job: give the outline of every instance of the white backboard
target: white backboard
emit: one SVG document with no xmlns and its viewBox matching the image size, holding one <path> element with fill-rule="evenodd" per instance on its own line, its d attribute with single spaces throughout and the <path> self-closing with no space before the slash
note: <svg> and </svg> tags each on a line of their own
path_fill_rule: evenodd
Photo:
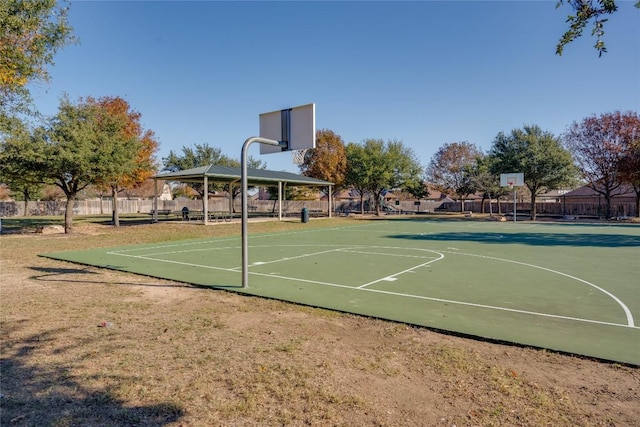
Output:
<svg viewBox="0 0 640 427">
<path fill-rule="evenodd" d="M 291 150 L 303 150 L 315 148 L 315 104 L 312 103 L 296 107 L 260 114 L 260 137 L 280 141 L 287 141 L 288 145 L 286 148 L 261 144 L 260 147 L 260 154 L 266 154 Z"/>
<path fill-rule="evenodd" d="M 508 187 L 523 186 L 525 185 L 524 180 L 524 173 L 505 173 L 500 175 L 500 187 Z"/>
</svg>

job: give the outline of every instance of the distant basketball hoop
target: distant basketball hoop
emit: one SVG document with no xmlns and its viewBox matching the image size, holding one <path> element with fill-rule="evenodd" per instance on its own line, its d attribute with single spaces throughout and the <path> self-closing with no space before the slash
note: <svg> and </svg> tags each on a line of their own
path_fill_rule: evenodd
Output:
<svg viewBox="0 0 640 427">
<path fill-rule="evenodd" d="M 516 187 L 523 186 L 525 185 L 523 173 L 507 173 L 503 174 L 500 174 L 500 187 L 509 187 L 510 190 L 513 190 L 513 219 L 515 223 L 517 220 L 517 200 Z"/>
<path fill-rule="evenodd" d="M 504 174 L 500 174 L 500 186 L 512 188 L 518 186 L 525 186 L 524 179 L 524 173 L 506 173 Z"/>
</svg>

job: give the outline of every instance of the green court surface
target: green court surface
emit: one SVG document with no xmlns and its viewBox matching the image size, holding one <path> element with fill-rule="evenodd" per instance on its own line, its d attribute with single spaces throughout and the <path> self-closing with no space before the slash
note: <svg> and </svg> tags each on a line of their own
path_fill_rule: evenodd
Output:
<svg viewBox="0 0 640 427">
<path fill-rule="evenodd" d="M 249 235 L 249 286 L 242 289 L 241 238 L 214 238 L 81 251 L 45 254 L 46 257 L 173 280 L 418 325 L 470 336 L 525 345 L 631 364 L 640 366 L 640 229 L 638 225 L 424 220 L 365 220 L 354 225 L 331 228 L 309 228 L 296 232 Z"/>
</svg>

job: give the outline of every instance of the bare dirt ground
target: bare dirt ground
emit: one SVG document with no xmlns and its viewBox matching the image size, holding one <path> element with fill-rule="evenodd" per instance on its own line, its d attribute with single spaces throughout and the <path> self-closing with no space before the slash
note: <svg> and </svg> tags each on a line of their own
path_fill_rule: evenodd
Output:
<svg viewBox="0 0 640 427">
<path fill-rule="evenodd" d="M 84 227 L 75 234 L 29 234 L 0 236 L 1 353 L 0 426 L 253 426 L 640 426 L 640 369 L 535 349 L 477 341 L 406 325 L 181 284 L 50 260 L 36 255 L 43 252 L 151 241 L 151 232 L 162 242 L 173 226 L 144 225 L 116 230 L 110 227 Z M 212 227 L 204 232 L 219 235 L 222 227 Z M 192 227 L 201 235 L 205 227 Z"/>
</svg>

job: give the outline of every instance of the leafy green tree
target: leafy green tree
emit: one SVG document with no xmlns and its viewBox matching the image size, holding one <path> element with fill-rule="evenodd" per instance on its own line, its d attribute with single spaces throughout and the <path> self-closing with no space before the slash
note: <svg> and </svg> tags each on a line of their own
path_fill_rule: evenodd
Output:
<svg viewBox="0 0 640 427">
<path fill-rule="evenodd" d="M 73 206 L 79 193 L 90 185 L 101 183 L 118 175 L 128 173 L 136 167 L 136 138 L 123 132 L 129 124 L 127 118 L 120 115 L 109 114 L 96 102 L 81 99 L 75 104 L 63 98 L 57 114 L 51 121 L 47 129 L 42 131 L 43 138 L 37 140 L 38 149 L 46 156 L 44 160 L 38 158 L 34 169 L 41 171 L 43 179 L 49 179 L 64 192 L 67 199 L 65 214 L 65 233 L 73 233 Z"/>
<path fill-rule="evenodd" d="M 531 193 L 532 219 L 536 219 L 536 197 L 545 192 L 573 184 L 576 177 L 576 172 L 571 155 L 562 145 L 560 139 L 534 125 L 528 125 L 520 129 L 513 129 L 510 134 L 499 133 L 494 140 L 490 153 L 494 160 L 492 164 L 492 173 L 496 174 L 509 173 L 523 173 L 525 185 Z"/>
<path fill-rule="evenodd" d="M 611 198 L 622 193 L 624 183 L 634 179 L 633 159 L 634 148 L 640 132 L 640 119 L 637 112 L 628 112 L 624 113 L 618 111 L 611 113 L 606 113 L 599 116 L 593 115 L 584 119 L 580 122 L 574 122 L 563 136 L 564 142 L 575 158 L 583 179 L 587 180 L 587 185 L 604 198 L 605 202 L 605 215 L 608 219 L 612 216 L 611 205 Z M 627 165 L 632 170 L 626 170 Z"/>
<path fill-rule="evenodd" d="M 333 131 L 326 129 L 321 129 L 316 132 L 316 148 L 306 151 L 300 170 L 303 175 L 320 179 L 334 183 L 334 188 L 336 194 L 343 189 L 347 171 L 347 158 L 343 139 Z"/>
<path fill-rule="evenodd" d="M 182 156 L 171 150 L 167 157 L 163 159 L 164 171 L 174 172 L 196 168 L 216 164 L 223 165 L 227 165 L 231 162 L 230 158 L 222 154 L 222 149 L 205 144 L 196 144 L 192 147 L 182 146 Z M 208 197 L 209 192 L 215 191 L 216 183 L 209 184 L 208 188 L 205 188 L 204 183 L 195 183 L 190 183 L 191 188 L 197 192 L 201 199 L 203 204 L 203 209 Z"/>
<path fill-rule="evenodd" d="M 466 141 L 461 142 L 446 143 L 439 148 L 432 158 L 428 167 L 426 177 L 430 184 L 442 192 L 458 198 L 461 202 L 461 210 L 464 211 L 464 201 L 469 195 L 474 193 L 476 189 L 468 179 L 468 170 L 482 153 L 475 145 Z"/>
<path fill-rule="evenodd" d="M 31 169 L 29 165 L 22 161 L 25 157 L 32 157 L 36 153 L 30 152 L 33 148 L 32 141 L 32 136 L 25 124 L 21 122 L 17 122 L 17 124 L 12 130 L 11 134 L 6 135 L 0 143 L 0 181 L 8 186 L 11 191 L 19 193 L 20 197 L 24 202 L 24 208 L 25 216 L 29 215 L 28 207 L 28 202 L 35 199 L 40 193 L 44 185 L 39 175 L 38 171 Z"/>
<path fill-rule="evenodd" d="M 347 172 L 345 178 L 345 184 L 353 188 L 358 192 L 360 199 L 361 214 L 364 214 L 365 209 L 364 204 L 364 198 L 365 196 L 367 183 L 369 179 L 369 173 L 367 169 L 367 155 L 364 146 L 356 143 L 350 143 L 346 145 L 345 150 L 347 158 Z"/>
<path fill-rule="evenodd" d="M 62 99 L 58 112 L 46 125 L 32 130 L 29 138 L 16 138 L 7 140 L 12 144 L 3 144 L 2 157 L 11 161 L 10 173 L 12 168 L 27 173 L 25 180 L 41 184 L 52 183 L 61 189 L 66 198 L 65 223 L 65 233 L 73 233 L 73 206 L 79 194 L 89 186 L 103 183 L 118 176 L 127 175 L 138 167 L 137 160 L 136 138 L 125 131 L 130 124 L 126 117 L 110 113 L 96 102 L 79 100 L 76 105 L 67 99 Z"/>
<path fill-rule="evenodd" d="M 196 144 L 192 147 L 182 146 L 182 156 L 171 150 L 168 156 L 163 159 L 164 171 L 175 172 L 200 167 L 212 165 L 217 165 L 233 167 L 241 167 L 240 161 L 223 154 L 222 149 L 205 144 Z M 234 188 L 231 192 L 228 184 L 222 185 L 215 183 L 209 184 L 208 188 L 204 189 L 204 183 L 191 183 L 190 185 L 199 195 L 202 199 L 204 209 L 204 204 L 207 199 L 208 193 L 217 189 L 229 191 L 231 199 L 234 199 L 241 191 L 240 187 Z M 247 167 L 254 169 L 265 169 L 266 165 L 260 160 L 256 160 L 250 155 L 247 160 Z"/>
<path fill-rule="evenodd" d="M 378 216 L 380 213 L 382 196 L 385 190 L 402 189 L 408 188 L 415 189 L 417 182 L 422 182 L 421 177 L 423 170 L 414 152 L 400 141 L 396 140 L 390 140 L 386 142 L 380 139 L 367 139 L 360 145 L 351 143 L 346 146 L 348 170 L 346 183 L 361 193 L 361 209 L 364 213 L 363 195 L 368 192 L 373 196 L 373 202 Z"/>
<path fill-rule="evenodd" d="M 477 156 L 473 163 L 465 167 L 465 179 L 469 188 L 472 188 L 474 193 L 479 191 L 483 194 L 482 207 L 482 213 L 484 213 L 484 200 L 488 198 L 490 214 L 493 214 L 492 210 L 491 201 L 494 197 L 498 199 L 506 194 L 503 188 L 499 187 L 499 176 L 491 172 L 491 165 L 493 160 L 491 156 Z M 498 209 L 500 209 L 500 205 L 498 202 Z"/>
<path fill-rule="evenodd" d="M 164 170 L 170 172 L 175 172 L 225 162 L 229 160 L 226 156 L 223 156 L 221 148 L 212 147 L 206 144 L 196 144 L 192 147 L 182 146 L 182 156 L 171 150 L 167 157 L 163 159 Z"/>
<path fill-rule="evenodd" d="M 60 48 L 74 41 L 71 28 L 68 23 L 68 8 L 60 6 L 57 0 L 2 0 L 0 4 L 0 131 L 7 132 L 15 123 L 15 114 L 28 113 L 30 109 L 31 97 L 27 87 L 28 83 L 36 81 L 48 81 L 49 77 L 47 67 L 53 64 L 53 57 Z"/>
<path fill-rule="evenodd" d="M 604 34 L 604 24 L 608 19 L 604 17 L 614 13 L 619 9 L 615 0 L 558 0 L 556 4 L 557 9 L 567 2 L 575 14 L 568 15 L 566 22 L 570 25 L 568 30 L 561 37 L 556 47 L 556 55 L 562 55 L 565 46 L 581 36 L 584 30 L 591 21 L 593 21 L 593 28 L 591 34 L 596 37 L 596 42 L 593 47 L 598 51 L 600 57 L 606 50 L 607 52 L 603 38 Z M 640 1 L 636 1 L 635 7 L 640 9 Z"/>
</svg>

